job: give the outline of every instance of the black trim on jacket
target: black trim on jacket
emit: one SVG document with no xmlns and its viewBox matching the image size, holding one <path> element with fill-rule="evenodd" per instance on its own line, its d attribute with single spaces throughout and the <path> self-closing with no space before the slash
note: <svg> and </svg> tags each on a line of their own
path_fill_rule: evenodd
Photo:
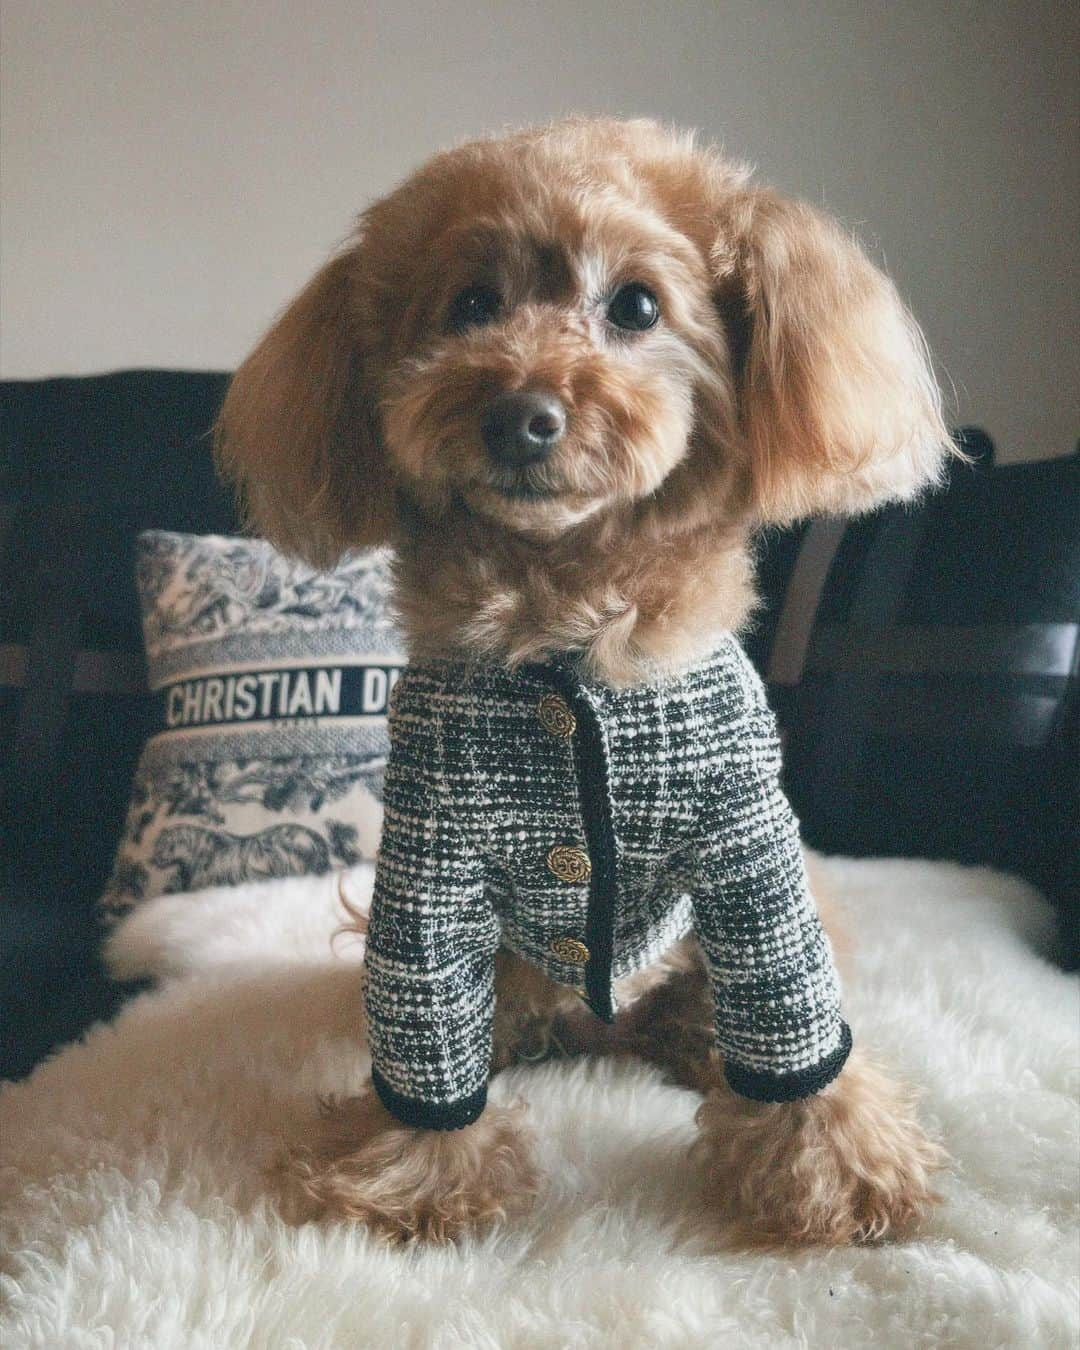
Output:
<svg viewBox="0 0 1080 1350">
<path fill-rule="evenodd" d="M 402 1123 L 418 1128 L 441 1131 L 451 1131 L 463 1128 L 477 1120 L 486 1106 L 487 1082 L 469 1096 L 450 1103 L 429 1103 L 405 1096 L 395 1091 L 373 1066 L 371 1076 L 375 1090 L 386 1109 Z"/>
<path fill-rule="evenodd" d="M 552 665 L 535 667 L 539 677 L 555 686 L 566 699 L 578 723 L 573 746 L 578 790 L 591 868 L 585 940 L 590 955 L 585 970 L 588 1005 L 596 1016 L 607 1023 L 613 1023 L 615 1015 L 611 995 L 616 895 L 616 846 L 612 817 L 606 749 L 600 724 L 595 710 L 570 672 L 563 667 Z"/>
<path fill-rule="evenodd" d="M 841 1019 L 841 1041 L 836 1050 L 826 1059 L 812 1068 L 801 1072 L 779 1075 L 757 1072 L 731 1062 L 725 1062 L 724 1072 L 727 1083 L 738 1095 L 766 1103 L 788 1102 L 805 1098 L 819 1092 L 838 1076 L 850 1053 L 852 1046 L 852 1034 L 847 1023 Z"/>
</svg>

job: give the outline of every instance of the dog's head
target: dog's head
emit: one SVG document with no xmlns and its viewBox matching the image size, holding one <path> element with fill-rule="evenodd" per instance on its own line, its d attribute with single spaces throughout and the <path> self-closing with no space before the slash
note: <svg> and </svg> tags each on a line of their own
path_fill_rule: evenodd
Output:
<svg viewBox="0 0 1080 1350">
<path fill-rule="evenodd" d="M 745 170 L 652 123 L 574 120 L 444 152 L 362 215 L 354 239 L 310 283 L 240 368 L 230 387 L 219 427 L 220 461 L 241 486 L 253 523 L 284 549 L 326 565 L 346 549 L 390 538 L 401 502 L 412 502 L 426 521 L 461 508 L 511 533 L 551 538 L 602 512 L 643 502 L 702 520 L 783 521 L 819 511 L 849 511 L 912 494 L 936 476 L 949 442 L 921 335 L 890 284 L 838 227 L 809 208 L 749 185 Z"/>
</svg>

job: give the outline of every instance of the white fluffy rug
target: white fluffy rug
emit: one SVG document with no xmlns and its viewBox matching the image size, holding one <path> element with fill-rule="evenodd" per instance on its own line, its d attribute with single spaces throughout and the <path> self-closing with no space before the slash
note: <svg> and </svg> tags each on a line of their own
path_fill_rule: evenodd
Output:
<svg viewBox="0 0 1080 1350">
<path fill-rule="evenodd" d="M 112 940 L 116 969 L 160 975 L 163 984 L 0 1096 L 3 1227 L 0 1231 L 0 1343 L 5 1347 L 219 1350 L 235 1347 L 503 1350 L 693 1347 L 1073 1347 L 1080 1343 L 1078 1201 L 1080 1046 L 1077 983 L 1040 959 L 1049 924 L 1043 903 L 1024 885 L 989 871 L 936 863 L 831 861 L 824 871 L 850 910 L 863 953 L 846 1002 L 857 1036 L 925 1090 L 924 1116 L 945 1138 L 954 1162 L 941 1185 L 946 1199 L 921 1241 L 870 1249 L 764 1256 L 718 1249 L 693 1205 L 695 1175 L 684 1158 L 696 1100 L 640 1066 L 574 1063 L 519 1070 L 499 1081 L 494 1096 L 523 1095 L 542 1136 L 547 1183 L 532 1215 L 457 1249 L 391 1251 L 350 1226 L 287 1227 L 279 1220 L 262 1174 L 282 1138 L 303 1135 L 319 1093 L 356 1087 L 363 1081 L 356 940 L 331 955 L 328 939 L 339 918 L 334 880 L 284 882 L 156 900 L 134 915 Z"/>
</svg>

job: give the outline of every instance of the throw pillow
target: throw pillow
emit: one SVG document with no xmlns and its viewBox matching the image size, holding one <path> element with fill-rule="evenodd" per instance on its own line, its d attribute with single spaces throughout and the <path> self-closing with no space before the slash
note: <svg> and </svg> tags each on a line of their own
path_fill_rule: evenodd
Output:
<svg viewBox="0 0 1080 1350">
<path fill-rule="evenodd" d="M 388 747 L 387 702 L 405 657 L 389 606 L 389 554 L 384 550 L 354 554 L 333 572 L 323 573 L 281 556 L 263 541 L 149 531 L 138 536 L 136 568 L 149 681 L 153 697 L 153 726 L 136 770 L 126 827 L 102 904 L 113 915 L 152 895 L 346 868 L 375 854 L 380 833 L 382 781 Z"/>
</svg>

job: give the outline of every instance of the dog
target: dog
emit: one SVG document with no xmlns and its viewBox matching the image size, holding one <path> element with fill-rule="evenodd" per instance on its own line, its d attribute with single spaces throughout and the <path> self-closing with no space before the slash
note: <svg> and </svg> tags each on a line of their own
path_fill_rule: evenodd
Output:
<svg viewBox="0 0 1080 1350">
<path fill-rule="evenodd" d="M 418 678 L 399 684 L 366 978 L 374 1087 L 329 1107 L 318 1135 L 293 1148 L 286 1166 L 309 1212 L 358 1219 L 392 1240 L 446 1240 L 527 1206 L 540 1184 L 523 1110 L 486 1104 L 487 1073 L 554 1052 L 641 1055 L 705 1097 L 697 1115 L 707 1202 L 733 1241 L 762 1246 L 862 1242 L 910 1232 L 930 1208 L 942 1150 L 918 1125 L 909 1093 L 855 1045 L 838 1013 L 830 953 L 809 898 L 791 816 L 776 787 L 775 736 L 760 690 L 732 638 L 753 615 L 752 537 L 763 526 L 911 498 L 937 479 L 952 448 L 924 340 L 894 287 L 839 226 L 811 208 L 752 183 L 748 169 L 655 122 L 575 118 L 444 151 L 361 216 L 355 233 L 290 305 L 234 376 L 218 423 L 218 462 L 238 487 L 249 522 L 284 550 L 325 568 L 350 549 L 395 545 L 397 601 Z M 704 816 L 723 834 L 722 858 L 751 867 L 733 841 L 758 828 L 776 833 L 753 854 L 754 880 L 725 919 L 705 896 L 686 909 L 687 855 L 619 835 L 659 771 L 645 754 L 630 774 L 610 749 L 627 720 L 654 708 L 662 690 L 664 727 L 693 724 L 650 806 L 653 837 L 688 838 Z M 751 928 L 795 984 L 773 983 L 733 1030 L 717 1012 L 761 954 L 737 948 Z M 654 914 L 648 886 L 632 889 L 640 932 L 617 935 L 618 870 L 634 863 L 667 906 Z M 769 1061 L 765 1021 L 777 1046 L 814 1041 L 802 1058 Z M 771 937 L 761 916 L 773 885 L 787 897 Z M 545 855 L 531 815 L 570 835 Z M 611 943 L 634 946 L 638 959 L 621 969 Z M 749 784 L 746 798 L 724 796 L 732 774 Z M 505 754 L 490 740 L 497 722 L 512 739 Z M 684 773 L 699 741 L 713 758 Z M 546 942 L 556 912 L 567 933 Z"/>
</svg>

